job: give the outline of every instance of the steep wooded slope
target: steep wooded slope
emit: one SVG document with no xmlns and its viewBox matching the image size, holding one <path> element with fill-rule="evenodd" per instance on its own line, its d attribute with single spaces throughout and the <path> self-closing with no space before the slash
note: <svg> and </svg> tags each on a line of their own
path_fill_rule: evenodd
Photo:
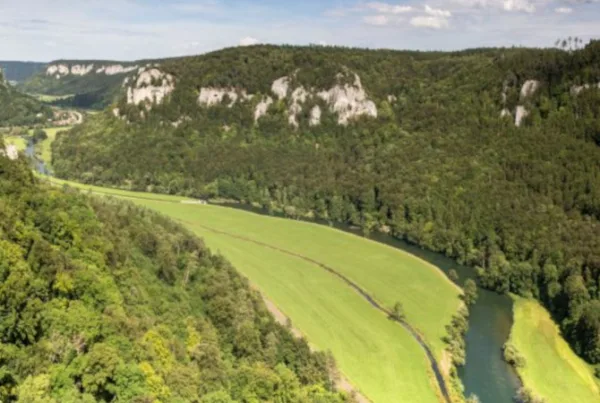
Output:
<svg viewBox="0 0 600 403">
<path fill-rule="evenodd" d="M 0 69 L 0 126 L 10 126 L 29 125 L 37 123 L 45 123 L 48 119 L 52 117 L 52 112 L 49 107 L 43 105 L 35 99 L 20 93 L 4 80 L 3 72 Z"/>
<path fill-rule="evenodd" d="M 159 67 L 140 70 L 126 83 L 120 100 L 108 110 L 55 142 L 53 164 L 59 176 L 86 182 L 206 197 L 221 197 L 257 203 L 293 216 L 308 215 L 386 231 L 480 268 L 482 284 L 492 289 L 537 297 L 552 310 L 575 349 L 590 362 L 600 362 L 600 221 L 600 67 L 600 42 L 591 42 L 586 48 L 571 53 L 554 49 L 484 49 L 453 53 L 431 53 L 261 46 L 226 50 L 202 56 L 164 62 Z"/>
<path fill-rule="evenodd" d="M 211 254 L 201 241 L 165 218 L 126 203 L 91 198 L 38 185 L 26 164 L 0 156 L 0 398 L 2 402 L 213 402 L 271 401 L 290 402 L 343 402 L 342 396 L 332 392 L 328 374 L 333 362 L 323 354 L 312 354 L 305 342 L 296 339 L 270 316 L 260 298 L 223 258 Z"/>
</svg>

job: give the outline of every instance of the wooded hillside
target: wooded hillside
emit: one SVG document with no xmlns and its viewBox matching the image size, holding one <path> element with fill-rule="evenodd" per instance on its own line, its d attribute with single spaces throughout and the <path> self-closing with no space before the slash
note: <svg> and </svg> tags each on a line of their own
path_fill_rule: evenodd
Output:
<svg viewBox="0 0 600 403">
<path fill-rule="evenodd" d="M 311 353 L 306 342 L 296 339 L 270 316 L 262 301 L 227 261 L 209 251 L 201 241 L 164 217 L 127 203 L 106 199 L 96 199 L 71 191 L 57 189 L 38 184 L 25 162 L 13 162 L 0 156 L 0 299 L 3 310 L 0 317 L 0 400 L 4 402 L 192 402 L 213 403 L 266 401 L 281 402 L 344 402 L 344 398 L 333 391 L 329 376 L 334 364 L 324 353 Z"/>
</svg>

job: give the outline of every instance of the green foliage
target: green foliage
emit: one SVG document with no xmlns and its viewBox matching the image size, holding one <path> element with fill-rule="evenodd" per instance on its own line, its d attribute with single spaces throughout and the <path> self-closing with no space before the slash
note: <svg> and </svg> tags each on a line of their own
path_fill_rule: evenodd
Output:
<svg viewBox="0 0 600 403">
<path fill-rule="evenodd" d="M 403 306 L 401 302 L 396 302 L 392 308 L 390 312 L 389 316 L 392 320 L 399 321 L 403 321 L 405 318 L 405 312 Z"/>
<path fill-rule="evenodd" d="M 131 124 L 114 117 L 108 110 L 54 142 L 55 174 L 82 182 L 164 193 L 235 200 L 260 205 L 291 217 L 311 217 L 358 226 L 367 231 L 380 229 L 479 269 L 481 287 L 538 298 L 552 311 L 575 350 L 592 363 L 600 362 L 600 338 L 588 336 L 600 332 L 597 307 L 600 266 L 600 91 L 591 88 L 573 96 L 571 86 L 600 82 L 600 41 L 592 41 L 584 49 L 568 52 L 555 49 L 480 49 L 455 53 L 375 51 L 353 49 L 258 46 L 250 48 L 228 49 L 202 56 L 165 61 L 160 68 L 178 78 L 176 88 L 167 103 L 155 106 L 145 119 L 140 117 L 140 107 L 126 105 L 123 95 L 117 105 Z M 204 86 L 232 86 L 257 94 L 269 94 L 272 80 L 297 71 L 293 85 L 327 89 L 340 73 L 355 72 L 381 112 L 379 118 L 359 119 L 344 127 L 338 125 L 334 114 L 324 107 L 321 126 L 310 126 L 307 112 L 300 115 L 298 130 L 288 126 L 285 101 L 276 102 L 267 115 L 254 125 L 252 102 L 203 108 L 197 105 L 197 89 Z M 512 110 L 521 103 L 532 112 L 521 128 L 499 116 L 503 107 Z M 520 100 L 520 87 L 528 79 L 539 79 L 543 86 L 528 99 Z M 305 112 L 318 101 L 310 99 L 304 107 Z M 171 125 L 185 117 L 180 126 Z M 389 103 L 388 94 L 398 99 Z"/>
<path fill-rule="evenodd" d="M 474 304 L 477 298 L 478 294 L 477 290 L 477 286 L 474 280 L 468 278 L 465 282 L 463 289 L 464 289 L 463 299 L 467 305 L 471 305 Z"/>
<path fill-rule="evenodd" d="M 325 354 L 311 353 L 305 342 L 294 338 L 290 332 L 277 324 L 244 279 L 221 257 L 210 253 L 201 241 L 167 219 L 126 202 L 97 199 L 36 184 L 27 164 L 0 156 L 0 360 L 0 400 L 4 402 L 200 402 L 267 401 L 300 402 L 316 388 L 323 388 L 324 402 L 341 402 L 345 399 L 331 389 Z"/>
<path fill-rule="evenodd" d="M 524 358 L 512 343 L 508 342 L 503 346 L 503 352 L 504 360 L 508 363 L 516 368 L 524 368 L 526 364 L 525 358 Z"/>
<path fill-rule="evenodd" d="M 49 107 L 43 105 L 33 98 L 20 93 L 4 82 L 2 74 L 0 71 L 0 126 L 10 126 L 29 125 L 46 122 L 48 118 L 52 118 L 52 113 Z"/>
</svg>

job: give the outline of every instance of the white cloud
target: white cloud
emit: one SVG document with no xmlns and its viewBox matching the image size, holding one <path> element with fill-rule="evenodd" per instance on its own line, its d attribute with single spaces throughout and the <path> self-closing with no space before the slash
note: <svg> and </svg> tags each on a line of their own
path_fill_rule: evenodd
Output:
<svg viewBox="0 0 600 403">
<path fill-rule="evenodd" d="M 363 20 L 366 24 L 378 26 L 384 26 L 389 24 L 390 20 L 387 16 L 383 15 L 374 15 L 372 16 L 367 16 L 363 17 Z"/>
<path fill-rule="evenodd" d="M 488 9 L 501 9 L 510 12 L 516 11 L 517 12 L 522 11 L 532 13 L 536 11 L 536 3 L 543 5 L 549 1 L 547 0 L 452 0 L 453 3 L 469 8 Z"/>
<path fill-rule="evenodd" d="M 412 11 L 414 7 L 408 6 L 395 5 L 381 2 L 370 2 L 366 4 L 367 9 L 371 9 L 383 14 L 397 14 L 406 13 Z"/>
<path fill-rule="evenodd" d="M 248 46 L 255 45 L 259 43 L 259 40 L 253 37 L 248 36 L 243 38 L 239 41 L 239 45 L 242 46 Z"/>
<path fill-rule="evenodd" d="M 533 13 L 536 9 L 535 5 L 528 0 L 504 0 L 503 7 L 505 11 L 524 11 L 529 13 Z"/>
<path fill-rule="evenodd" d="M 573 9 L 568 7 L 558 7 L 560 8 L 556 8 L 555 11 L 557 13 L 565 14 L 569 14 L 572 13 Z"/>
<path fill-rule="evenodd" d="M 433 8 L 428 5 L 425 5 L 425 13 L 433 16 L 444 17 L 451 17 L 451 12 L 447 10 Z"/>
<path fill-rule="evenodd" d="M 449 27 L 449 22 L 446 17 L 438 16 L 415 16 L 410 21 L 410 25 L 421 28 L 425 28 L 440 29 Z"/>
</svg>

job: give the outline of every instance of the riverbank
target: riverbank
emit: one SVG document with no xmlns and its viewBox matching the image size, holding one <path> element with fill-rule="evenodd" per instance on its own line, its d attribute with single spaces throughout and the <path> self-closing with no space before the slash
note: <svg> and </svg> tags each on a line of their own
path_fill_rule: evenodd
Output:
<svg viewBox="0 0 600 403">
<path fill-rule="evenodd" d="M 562 336 L 558 326 L 552 319 L 549 313 L 536 301 L 514 296 L 514 322 L 509 341 L 524 359 L 524 364 L 516 369 L 525 387 L 529 389 L 536 395 L 544 398 L 546 403 L 562 403 L 566 402 L 589 403 L 596 403 L 600 401 L 600 384 L 594 376 L 592 367 L 576 355 Z"/>
</svg>

